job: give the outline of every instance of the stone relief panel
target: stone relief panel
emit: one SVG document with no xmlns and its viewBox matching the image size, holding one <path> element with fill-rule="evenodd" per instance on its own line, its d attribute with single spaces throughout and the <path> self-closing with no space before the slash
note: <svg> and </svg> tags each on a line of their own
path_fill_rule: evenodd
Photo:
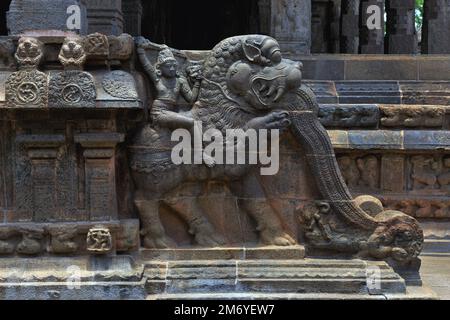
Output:
<svg viewBox="0 0 450 320">
<path fill-rule="evenodd" d="M 445 110 L 445 106 L 390 106 L 386 105 L 380 107 L 382 115 L 381 120 L 381 125 L 385 127 L 396 127 L 417 128 L 422 127 L 431 128 L 442 127 L 444 122 Z"/>
<path fill-rule="evenodd" d="M 418 155 L 410 157 L 410 180 L 409 189 L 413 191 L 424 192 L 433 192 L 433 190 L 439 190 L 445 192 L 449 192 L 450 162 L 449 157 L 422 155 Z"/>
<path fill-rule="evenodd" d="M 352 189 L 361 189 L 365 188 L 372 189 L 380 189 L 380 162 L 378 157 L 374 155 L 368 155 L 363 157 L 359 157 L 352 155 L 342 155 L 337 158 L 342 174 L 347 185 Z"/>
<path fill-rule="evenodd" d="M 357 106 L 351 105 L 347 106 L 327 105 L 322 105 L 319 110 L 319 118 L 322 124 L 328 128 L 338 127 L 342 127 L 346 128 L 351 127 L 377 127 L 379 120 L 379 108 L 375 105 L 363 105 Z"/>
<path fill-rule="evenodd" d="M 393 210 L 399 210 L 417 218 L 427 218 L 446 219 L 450 218 L 450 200 L 442 198 L 430 199 L 416 199 L 412 198 L 404 199 L 395 199 L 385 198 L 387 199 L 382 199 L 385 206 Z"/>
</svg>

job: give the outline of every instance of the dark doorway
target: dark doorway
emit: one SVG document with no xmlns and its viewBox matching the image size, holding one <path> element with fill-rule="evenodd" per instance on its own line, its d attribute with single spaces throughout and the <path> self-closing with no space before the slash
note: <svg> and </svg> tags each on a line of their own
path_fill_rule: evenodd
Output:
<svg viewBox="0 0 450 320">
<path fill-rule="evenodd" d="M 8 11 L 11 0 L 1 0 L 0 3 L 0 35 L 7 35 L 8 31 L 7 33 L 6 16 L 6 12 Z"/>
<path fill-rule="evenodd" d="M 143 1 L 144 10 L 142 26 L 142 35 L 154 42 L 163 43 L 175 48 L 186 49 L 194 49 L 205 50 L 210 49 L 224 38 L 236 35 L 254 33 L 260 33 L 260 28 L 258 0 L 228 0 L 224 1 L 212 0 L 193 0 L 189 1 L 169 0 L 152 0 L 148 1 Z"/>
</svg>

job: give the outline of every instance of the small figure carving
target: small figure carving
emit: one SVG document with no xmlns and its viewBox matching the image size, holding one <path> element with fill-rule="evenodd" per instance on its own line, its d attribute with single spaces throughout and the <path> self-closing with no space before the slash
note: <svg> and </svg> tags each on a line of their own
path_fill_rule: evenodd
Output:
<svg viewBox="0 0 450 320">
<path fill-rule="evenodd" d="M 337 158 L 338 163 L 342 173 L 344 179 L 346 183 L 350 188 L 357 187 L 359 183 L 361 175 L 358 169 L 358 167 L 352 158 L 348 156 L 342 156 Z"/>
<path fill-rule="evenodd" d="M 94 228 L 90 229 L 87 235 L 87 250 L 92 252 L 101 254 L 110 252 L 112 249 L 112 236 L 110 230 L 107 228 L 99 226 Z"/>
<path fill-rule="evenodd" d="M 450 157 L 443 159 L 443 172 L 438 176 L 438 180 L 439 184 L 443 190 L 450 190 Z"/>
<path fill-rule="evenodd" d="M 298 212 L 302 213 L 298 215 L 299 220 L 300 224 L 306 233 L 306 237 L 309 239 L 331 241 L 331 232 L 330 228 L 327 224 L 322 221 L 322 215 L 330 213 L 330 205 L 325 202 L 317 202 L 313 204 L 307 204 L 303 209 Z"/>
<path fill-rule="evenodd" d="M 49 252 L 59 254 L 64 254 L 73 253 L 78 250 L 78 245 L 75 241 L 75 237 L 78 235 L 78 231 L 76 227 L 72 228 L 64 228 L 56 229 L 50 231 L 51 239 L 49 250 Z"/>
<path fill-rule="evenodd" d="M 143 66 L 154 85 L 157 93 L 156 99 L 153 101 L 153 105 L 151 109 L 151 115 L 155 124 L 165 128 L 175 129 L 184 128 L 192 131 L 197 136 L 201 136 L 202 129 L 195 124 L 193 117 L 179 113 L 178 101 L 180 96 L 192 105 L 197 100 L 201 83 L 201 75 L 198 71 L 191 75 L 191 80 L 195 75 L 193 88 L 192 90 L 187 80 L 178 72 L 178 63 L 170 49 L 166 46 L 162 46 L 158 56 L 156 65 L 154 67 L 146 56 L 145 50 L 157 46 L 146 39 L 142 37 L 137 37 L 137 51 L 141 62 Z M 203 159 L 206 165 L 211 166 L 215 165 L 214 159 L 203 153 Z M 192 69 L 187 71 L 193 71 Z"/>
<path fill-rule="evenodd" d="M 372 189 L 375 189 L 379 187 L 379 170 L 378 159 L 374 156 L 366 156 L 368 157 L 360 158 L 356 160 L 357 166 L 361 174 L 361 180 L 359 181 L 359 185 L 368 187 Z"/>
<path fill-rule="evenodd" d="M 42 244 L 42 240 L 44 236 L 44 229 L 37 227 L 35 228 L 25 228 L 20 231 L 22 235 L 22 241 L 18 244 L 17 248 L 17 252 L 21 254 L 30 255 L 35 255 L 41 253 L 43 250 Z"/>
<path fill-rule="evenodd" d="M 413 186 L 412 186 L 414 190 L 435 189 L 437 184 L 437 176 L 438 164 L 433 157 L 425 156 L 419 155 L 421 156 L 415 156 L 411 158 L 412 170 L 411 178 L 413 179 Z"/>
<path fill-rule="evenodd" d="M 10 228 L 4 228 L 0 229 L 0 254 L 10 254 L 14 253 L 15 249 L 15 245 L 11 239 L 12 236 L 14 236 L 14 231 Z"/>
<path fill-rule="evenodd" d="M 86 52 L 89 57 L 96 58 L 101 59 L 99 58 L 104 58 L 104 59 L 108 58 L 109 54 L 109 44 L 108 37 L 102 34 L 98 33 L 94 33 L 87 36 L 85 39 L 84 47 Z"/>
</svg>

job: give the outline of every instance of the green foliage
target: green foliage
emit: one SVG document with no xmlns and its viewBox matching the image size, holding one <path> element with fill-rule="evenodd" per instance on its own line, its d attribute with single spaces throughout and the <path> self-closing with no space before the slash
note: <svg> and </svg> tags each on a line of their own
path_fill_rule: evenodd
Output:
<svg viewBox="0 0 450 320">
<path fill-rule="evenodd" d="M 423 20 L 423 10 L 424 0 L 416 0 L 416 7 L 415 14 L 416 28 L 420 30 L 422 28 Z"/>
</svg>

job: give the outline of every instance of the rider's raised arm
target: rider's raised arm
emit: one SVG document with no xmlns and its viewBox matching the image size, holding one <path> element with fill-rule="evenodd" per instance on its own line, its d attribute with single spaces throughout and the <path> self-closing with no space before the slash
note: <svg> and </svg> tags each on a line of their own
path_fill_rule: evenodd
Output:
<svg viewBox="0 0 450 320">
<path fill-rule="evenodd" d="M 155 83 L 158 81 L 158 78 L 156 70 L 149 60 L 146 54 L 145 47 L 145 43 L 140 38 L 137 43 L 137 51 L 139 59 L 146 72 L 149 76 L 152 82 Z"/>
<path fill-rule="evenodd" d="M 181 84 L 181 93 L 184 99 L 188 102 L 192 104 L 193 103 L 197 100 L 199 94 L 200 88 L 200 81 L 196 81 L 194 85 L 192 91 L 188 82 L 185 78 L 180 78 Z"/>
</svg>

